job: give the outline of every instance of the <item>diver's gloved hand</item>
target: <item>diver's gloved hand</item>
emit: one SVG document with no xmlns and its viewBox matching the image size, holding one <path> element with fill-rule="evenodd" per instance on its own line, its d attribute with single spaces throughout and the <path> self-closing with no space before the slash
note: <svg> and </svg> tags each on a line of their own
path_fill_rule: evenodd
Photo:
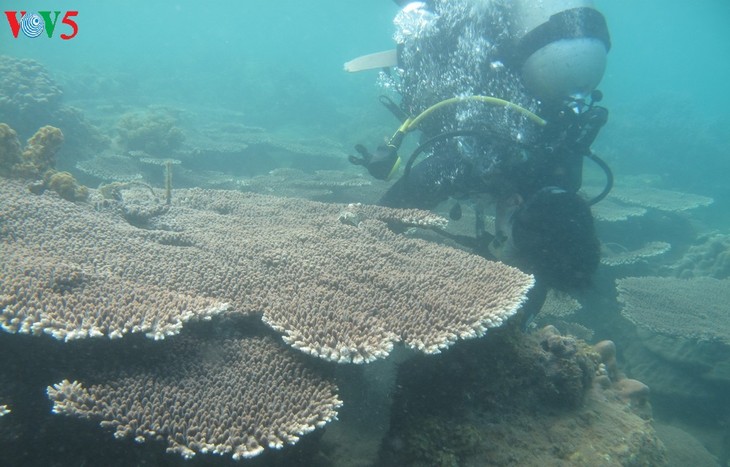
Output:
<svg viewBox="0 0 730 467">
<path fill-rule="evenodd" d="M 361 157 L 351 155 L 347 157 L 352 164 L 365 166 L 370 174 L 374 177 L 381 180 L 388 180 L 398 167 L 400 162 L 397 152 L 396 146 L 385 144 L 378 146 L 374 154 L 370 153 L 363 145 L 358 144 L 354 147 Z"/>
<path fill-rule="evenodd" d="M 348 155 L 348 159 L 352 164 L 365 166 L 369 163 L 372 158 L 372 154 L 370 154 L 368 150 L 361 144 L 356 144 L 355 149 L 360 155 L 360 157 L 352 155 Z"/>
</svg>

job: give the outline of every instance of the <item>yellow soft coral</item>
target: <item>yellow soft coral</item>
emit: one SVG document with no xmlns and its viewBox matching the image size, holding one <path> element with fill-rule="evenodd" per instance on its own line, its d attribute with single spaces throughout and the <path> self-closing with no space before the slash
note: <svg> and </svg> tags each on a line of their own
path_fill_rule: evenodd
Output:
<svg viewBox="0 0 730 467">
<path fill-rule="evenodd" d="M 45 126 L 41 128 L 29 139 L 26 148 L 21 151 L 20 144 L 16 132 L 6 124 L 0 122 L 0 176 L 10 176 L 28 179 L 43 179 L 43 183 L 34 185 L 40 194 L 46 188 L 55 191 L 63 198 L 70 201 L 85 201 L 89 195 L 88 188 L 78 183 L 70 172 L 59 172 L 54 169 L 55 161 L 55 156 L 64 140 L 64 136 L 60 129 L 52 126 Z"/>
<path fill-rule="evenodd" d="M 55 156 L 64 141 L 64 136 L 60 129 L 48 125 L 41 128 L 28 140 L 27 145 L 22 153 L 23 165 L 28 167 L 34 169 L 37 174 L 42 174 L 55 166 Z"/>
<path fill-rule="evenodd" d="M 20 143 L 16 132 L 5 123 L 0 123 L 0 175 L 7 175 L 11 173 L 13 166 L 19 162 L 21 157 L 21 152 Z"/>
<path fill-rule="evenodd" d="M 63 198 L 69 201 L 83 201 L 87 199 L 89 194 L 88 188 L 78 183 L 76 179 L 68 172 L 58 172 L 54 170 L 48 170 L 44 176 L 45 183 L 48 188 L 58 193 Z"/>
</svg>

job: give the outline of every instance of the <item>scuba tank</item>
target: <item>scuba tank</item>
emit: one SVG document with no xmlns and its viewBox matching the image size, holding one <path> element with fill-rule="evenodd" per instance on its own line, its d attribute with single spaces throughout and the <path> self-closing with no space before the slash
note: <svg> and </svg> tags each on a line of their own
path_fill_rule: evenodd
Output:
<svg viewBox="0 0 730 467">
<path fill-rule="evenodd" d="M 590 0 L 513 0 L 511 7 L 511 35 L 515 40 L 512 59 L 514 68 L 521 71 L 523 81 L 528 90 L 540 99 L 551 102 L 568 99 L 581 100 L 589 95 L 601 81 L 606 67 L 606 56 L 611 44 L 604 16 L 594 8 Z"/>
</svg>

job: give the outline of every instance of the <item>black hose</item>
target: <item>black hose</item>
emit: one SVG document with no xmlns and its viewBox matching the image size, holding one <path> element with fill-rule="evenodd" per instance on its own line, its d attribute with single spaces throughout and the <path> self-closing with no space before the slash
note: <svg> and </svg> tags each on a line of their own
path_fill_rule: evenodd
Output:
<svg viewBox="0 0 730 467">
<path fill-rule="evenodd" d="M 603 190 L 599 194 L 588 201 L 588 205 L 593 205 L 599 202 L 605 198 L 609 193 L 613 187 L 614 183 L 614 177 L 612 172 L 609 166 L 602 159 L 592 152 L 588 152 L 585 156 L 598 165 L 604 172 L 606 177 L 606 183 Z"/>
</svg>

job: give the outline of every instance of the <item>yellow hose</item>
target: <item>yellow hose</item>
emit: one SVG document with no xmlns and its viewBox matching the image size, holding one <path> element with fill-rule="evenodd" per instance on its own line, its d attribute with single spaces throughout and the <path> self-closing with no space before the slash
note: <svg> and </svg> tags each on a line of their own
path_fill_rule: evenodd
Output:
<svg viewBox="0 0 730 467">
<path fill-rule="evenodd" d="M 546 125 L 546 121 L 534 113 L 525 108 L 506 100 L 490 96 L 474 95 L 473 96 L 455 97 L 444 100 L 433 105 L 425 110 L 417 117 L 407 119 L 401 126 L 398 131 L 405 133 L 416 129 L 421 122 L 433 112 L 447 105 L 472 100 L 483 102 L 493 105 L 502 106 L 507 109 L 511 109 L 525 116 L 540 126 Z"/>
</svg>

